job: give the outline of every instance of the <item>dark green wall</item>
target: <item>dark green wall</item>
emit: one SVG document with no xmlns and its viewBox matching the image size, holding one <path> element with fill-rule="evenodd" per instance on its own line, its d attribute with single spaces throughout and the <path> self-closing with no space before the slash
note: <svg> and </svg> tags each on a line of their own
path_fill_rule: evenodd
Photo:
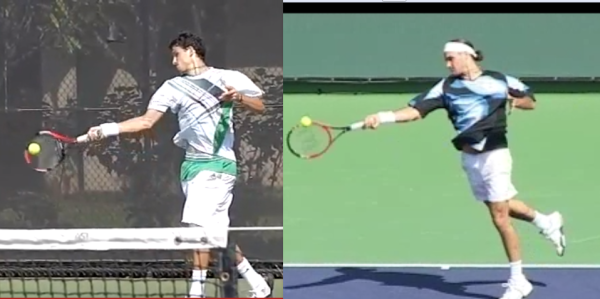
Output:
<svg viewBox="0 0 600 299">
<path fill-rule="evenodd" d="M 296 81 L 284 81 L 284 94 L 305 93 L 311 94 L 332 93 L 351 93 L 355 94 L 390 93 L 397 94 L 404 93 L 416 94 L 427 90 L 433 86 L 436 82 L 419 82 L 415 81 L 403 82 L 372 83 L 365 84 L 349 83 L 327 82 L 316 82 L 304 80 Z M 529 85 L 536 94 L 542 93 L 565 94 L 576 94 L 589 93 L 600 94 L 600 82 L 565 82 L 557 81 L 551 82 L 529 81 L 525 80 L 525 83 Z"/>
<path fill-rule="evenodd" d="M 505 72 L 520 77 L 600 77 L 600 15 L 591 14 L 365 14 L 284 14 L 284 77 L 440 77 L 446 74 L 441 52 L 444 42 L 452 38 L 463 37 L 472 41 L 476 47 L 484 52 L 485 60 L 483 65 L 487 68 Z"/>
</svg>

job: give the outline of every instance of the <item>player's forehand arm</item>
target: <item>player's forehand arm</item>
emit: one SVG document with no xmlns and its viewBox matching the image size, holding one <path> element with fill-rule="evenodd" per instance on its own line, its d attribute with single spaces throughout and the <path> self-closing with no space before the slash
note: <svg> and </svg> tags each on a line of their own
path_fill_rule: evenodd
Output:
<svg viewBox="0 0 600 299">
<path fill-rule="evenodd" d="M 151 129 L 156 122 L 161 118 L 164 112 L 157 110 L 152 109 L 148 109 L 144 115 L 137 117 L 132 118 L 119 123 L 104 123 L 97 127 L 102 135 L 106 137 L 115 136 L 124 133 L 134 133 L 149 129 Z"/>
<path fill-rule="evenodd" d="M 151 121 L 143 116 L 140 116 L 118 123 L 119 129 L 119 133 L 134 133 L 138 132 L 152 128 L 153 124 Z"/>
<path fill-rule="evenodd" d="M 98 135 L 106 137 L 115 136 L 119 135 L 123 133 L 134 133 L 142 131 L 148 129 L 152 127 L 152 123 L 147 119 L 143 115 L 139 117 L 135 117 L 119 123 L 112 122 L 110 123 L 104 123 L 96 127 L 91 128 L 88 132 L 88 135 Z"/>
<path fill-rule="evenodd" d="M 396 122 L 408 122 L 417 120 L 421 119 L 421 115 L 419 111 L 416 109 L 412 107 L 406 107 L 399 110 L 395 111 L 394 112 L 396 118 Z"/>
<path fill-rule="evenodd" d="M 408 122 L 417 120 L 421 118 L 420 112 L 416 109 L 412 107 L 407 107 L 394 111 L 389 111 L 381 112 L 377 113 L 380 123 L 397 123 Z"/>
<path fill-rule="evenodd" d="M 137 117 L 132 118 L 128 120 L 118 123 L 119 129 L 119 133 L 134 133 L 139 132 L 145 130 L 151 129 L 158 120 L 163 116 L 164 112 L 158 110 L 152 109 L 148 109 L 144 115 Z"/>
</svg>

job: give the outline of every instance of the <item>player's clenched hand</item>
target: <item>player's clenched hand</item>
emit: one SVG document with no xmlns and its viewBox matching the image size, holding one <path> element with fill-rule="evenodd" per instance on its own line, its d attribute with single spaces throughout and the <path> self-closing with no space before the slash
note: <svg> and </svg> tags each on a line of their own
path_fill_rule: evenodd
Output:
<svg viewBox="0 0 600 299">
<path fill-rule="evenodd" d="M 103 137 L 102 131 L 100 126 L 96 126 L 90 128 L 87 133 L 88 136 L 90 141 L 94 141 L 102 139 Z"/>
<path fill-rule="evenodd" d="M 513 111 L 514 111 L 517 106 L 517 99 L 509 95 L 507 96 L 508 106 L 509 104 L 508 111 L 508 115 L 511 115 Z"/>
<path fill-rule="evenodd" d="M 241 97 L 241 94 L 234 88 L 230 86 L 226 86 L 224 87 L 228 90 L 220 96 L 220 100 L 226 102 L 236 101 L 240 101 Z"/>
<path fill-rule="evenodd" d="M 364 121 L 365 128 L 370 129 L 375 129 L 379 126 L 380 122 L 379 116 L 376 114 L 372 114 L 374 115 L 370 115 L 365 118 Z"/>
</svg>

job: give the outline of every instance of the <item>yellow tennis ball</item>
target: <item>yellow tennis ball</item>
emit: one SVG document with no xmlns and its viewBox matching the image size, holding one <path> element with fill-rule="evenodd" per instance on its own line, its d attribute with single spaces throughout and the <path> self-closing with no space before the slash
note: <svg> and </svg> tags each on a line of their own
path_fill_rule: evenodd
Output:
<svg viewBox="0 0 600 299">
<path fill-rule="evenodd" d="M 311 125 L 312 124 L 312 120 L 309 117 L 305 116 L 303 117 L 302 117 L 300 122 L 301 122 L 302 125 L 306 127 Z"/>
<path fill-rule="evenodd" d="M 41 149 L 40 145 L 37 143 L 30 143 L 28 147 L 28 151 L 31 155 L 35 155 L 39 154 L 39 153 Z"/>
</svg>

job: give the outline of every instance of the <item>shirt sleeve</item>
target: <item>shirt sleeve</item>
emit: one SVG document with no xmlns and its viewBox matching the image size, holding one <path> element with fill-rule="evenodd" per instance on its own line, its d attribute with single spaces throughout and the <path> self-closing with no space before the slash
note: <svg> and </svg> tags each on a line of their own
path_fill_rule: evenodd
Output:
<svg viewBox="0 0 600 299">
<path fill-rule="evenodd" d="M 528 86 L 518 79 L 514 77 L 506 75 L 506 80 L 508 88 L 508 92 L 510 96 L 517 97 L 529 97 L 533 100 L 535 101 L 534 95 L 533 92 L 529 86 Z"/>
<path fill-rule="evenodd" d="M 227 71 L 224 77 L 224 82 L 225 84 L 234 88 L 240 93 L 248 97 L 259 98 L 263 96 L 264 92 L 249 78 L 244 74 L 238 71 Z"/>
<path fill-rule="evenodd" d="M 425 92 L 420 94 L 411 100 L 408 104 L 409 106 L 414 108 L 419 111 L 420 114 L 423 118 L 435 110 L 445 107 L 443 96 L 444 92 L 443 86 L 445 81 L 445 79 L 439 82 L 433 87 L 429 90 Z"/>
<path fill-rule="evenodd" d="M 164 113 L 165 112 L 170 109 L 174 112 L 178 112 L 178 106 L 179 102 L 177 98 L 176 90 L 170 85 L 169 81 L 167 81 L 161 85 L 152 96 L 148 105 L 148 109 L 156 110 Z"/>
</svg>

